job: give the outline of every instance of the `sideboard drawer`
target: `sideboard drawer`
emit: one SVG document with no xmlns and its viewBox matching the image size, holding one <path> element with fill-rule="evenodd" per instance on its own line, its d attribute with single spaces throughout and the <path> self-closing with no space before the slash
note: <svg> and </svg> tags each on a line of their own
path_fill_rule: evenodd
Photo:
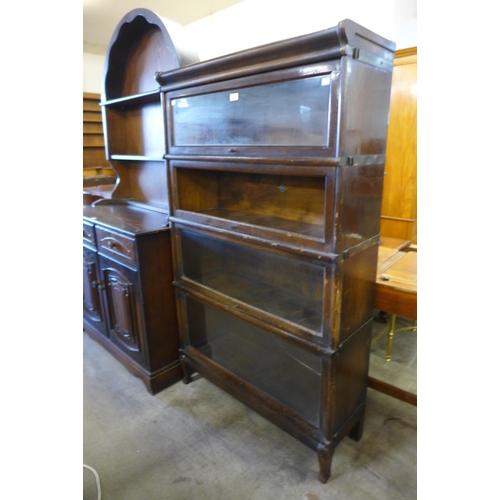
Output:
<svg viewBox="0 0 500 500">
<path fill-rule="evenodd" d="M 98 250 L 112 257 L 117 257 L 121 260 L 127 263 L 135 263 L 136 258 L 135 251 L 134 239 L 96 226 L 96 234 Z"/>
<path fill-rule="evenodd" d="M 83 241 L 91 244 L 96 247 L 96 243 L 94 229 L 94 225 L 86 222 L 84 220 L 83 225 Z"/>
</svg>

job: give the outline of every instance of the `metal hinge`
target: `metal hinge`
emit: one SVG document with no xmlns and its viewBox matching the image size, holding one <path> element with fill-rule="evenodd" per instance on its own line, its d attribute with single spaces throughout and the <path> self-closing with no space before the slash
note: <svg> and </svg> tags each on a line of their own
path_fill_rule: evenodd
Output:
<svg viewBox="0 0 500 500">
<path fill-rule="evenodd" d="M 341 157 L 339 160 L 339 166 L 342 167 L 349 166 L 353 166 L 355 162 L 354 163 L 354 158 L 353 156 L 349 156 L 347 157 Z"/>
</svg>

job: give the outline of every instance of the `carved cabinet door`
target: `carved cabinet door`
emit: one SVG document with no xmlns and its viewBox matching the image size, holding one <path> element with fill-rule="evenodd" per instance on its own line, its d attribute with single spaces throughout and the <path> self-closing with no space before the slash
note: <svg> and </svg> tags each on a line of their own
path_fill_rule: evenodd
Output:
<svg viewBox="0 0 500 500">
<path fill-rule="evenodd" d="M 145 349 L 142 331 L 142 315 L 140 295 L 140 287 L 137 281 L 138 277 L 136 272 L 103 257 L 101 257 L 101 276 L 105 291 L 106 310 L 111 340 L 129 355 L 133 359 L 139 362 L 143 362 Z"/>
<path fill-rule="evenodd" d="M 99 280 L 98 260 L 97 253 L 90 249 L 83 247 L 83 311 L 84 319 L 93 325 L 102 335 L 107 336 L 107 331 L 103 309 L 102 285 Z"/>
</svg>

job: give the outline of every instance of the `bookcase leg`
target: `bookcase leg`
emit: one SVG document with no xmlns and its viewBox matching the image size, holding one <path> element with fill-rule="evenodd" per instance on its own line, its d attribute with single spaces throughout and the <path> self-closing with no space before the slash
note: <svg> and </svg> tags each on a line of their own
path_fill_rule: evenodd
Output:
<svg viewBox="0 0 500 500">
<path fill-rule="evenodd" d="M 183 374 L 183 382 L 184 384 L 188 384 L 192 382 L 192 370 L 189 365 L 189 363 L 184 354 L 180 354 L 179 359 Z"/>
<path fill-rule="evenodd" d="M 364 428 L 365 417 L 365 413 L 363 410 L 363 413 L 358 422 L 353 426 L 349 432 L 349 437 L 357 442 L 361 439 L 363 434 Z"/>
<path fill-rule="evenodd" d="M 328 447 L 321 444 L 318 448 L 317 452 L 319 463 L 319 479 L 322 483 L 326 483 L 330 477 L 331 471 L 331 465 L 334 452 L 333 448 Z"/>
</svg>

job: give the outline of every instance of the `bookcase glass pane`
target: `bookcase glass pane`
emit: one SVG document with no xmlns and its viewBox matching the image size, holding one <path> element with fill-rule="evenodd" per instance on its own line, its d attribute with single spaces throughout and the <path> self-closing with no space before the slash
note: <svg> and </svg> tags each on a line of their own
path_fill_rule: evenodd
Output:
<svg viewBox="0 0 500 500">
<path fill-rule="evenodd" d="M 316 76 L 283 82 L 241 88 L 173 99 L 171 101 L 173 121 L 173 141 L 175 146 L 216 146 L 225 145 L 256 146 L 260 145 L 315 146 L 327 146 L 330 96 L 330 76 Z"/>
<path fill-rule="evenodd" d="M 308 329 L 317 335 L 321 335 L 322 327 L 323 292 L 325 278 L 324 267 L 299 260 L 209 237 L 186 230 L 180 230 L 182 263 L 184 276 L 214 290 Z"/>
<path fill-rule="evenodd" d="M 321 388 L 321 358 L 309 352 L 298 349 L 288 343 L 274 337 L 267 332 L 236 317 L 198 301 L 188 296 L 186 298 L 190 345 L 226 369 L 278 401 L 315 426 L 319 427 L 319 412 Z"/>
</svg>

